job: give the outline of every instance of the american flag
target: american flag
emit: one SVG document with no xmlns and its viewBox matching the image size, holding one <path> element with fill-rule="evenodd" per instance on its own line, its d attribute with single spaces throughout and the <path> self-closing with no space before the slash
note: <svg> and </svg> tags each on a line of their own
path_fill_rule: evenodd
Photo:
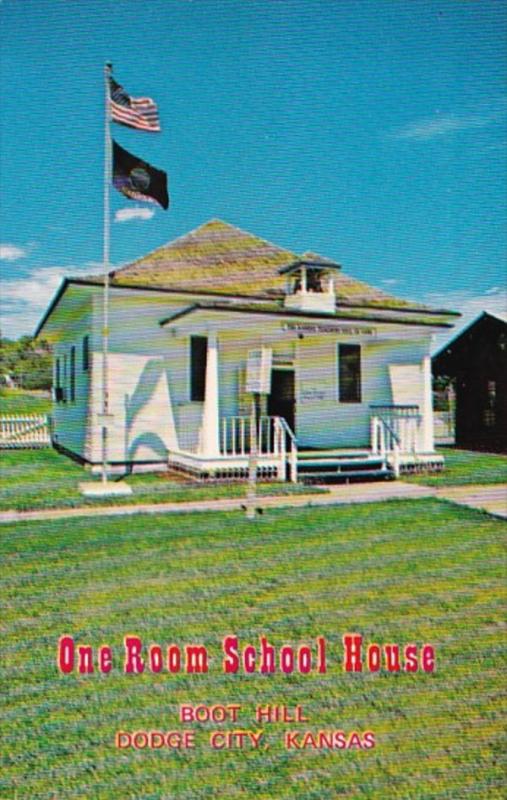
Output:
<svg viewBox="0 0 507 800">
<path fill-rule="evenodd" d="M 110 108 L 112 120 L 120 124 L 137 129 L 147 131 L 157 132 L 161 130 L 160 125 L 157 106 L 153 100 L 147 97 L 137 98 L 130 97 L 120 85 L 112 78 L 110 78 Z"/>
</svg>

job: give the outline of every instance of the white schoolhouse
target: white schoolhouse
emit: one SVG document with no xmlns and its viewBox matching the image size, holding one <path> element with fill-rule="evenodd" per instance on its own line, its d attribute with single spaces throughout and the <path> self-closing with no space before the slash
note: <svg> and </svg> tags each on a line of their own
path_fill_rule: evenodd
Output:
<svg viewBox="0 0 507 800">
<path fill-rule="evenodd" d="M 169 465 L 200 477 L 245 477 L 248 465 L 252 379 L 264 392 L 257 396 L 258 475 L 272 479 L 382 477 L 422 468 L 438 468 L 443 458 L 434 451 L 430 352 L 433 335 L 453 325 L 453 312 L 428 308 L 396 298 L 344 274 L 339 264 L 310 252 L 299 256 L 219 220 L 213 220 L 111 274 L 109 329 L 109 407 L 113 417 L 109 432 L 109 463 L 116 472 L 145 469 L 160 470 Z M 54 388 L 53 441 L 56 448 L 97 470 L 101 462 L 103 281 L 97 277 L 65 279 L 36 332 L 54 344 Z"/>
</svg>

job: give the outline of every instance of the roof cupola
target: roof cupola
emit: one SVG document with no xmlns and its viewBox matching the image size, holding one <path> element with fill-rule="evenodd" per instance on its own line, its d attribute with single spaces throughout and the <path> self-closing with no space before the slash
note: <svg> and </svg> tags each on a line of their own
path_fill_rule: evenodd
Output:
<svg viewBox="0 0 507 800">
<path fill-rule="evenodd" d="M 336 305 L 335 278 L 337 271 L 341 269 L 339 264 L 311 253 L 306 253 L 300 258 L 279 270 L 279 273 L 286 276 L 286 281 L 285 307 L 290 309 L 321 313 L 323 312 L 334 313 Z"/>
</svg>

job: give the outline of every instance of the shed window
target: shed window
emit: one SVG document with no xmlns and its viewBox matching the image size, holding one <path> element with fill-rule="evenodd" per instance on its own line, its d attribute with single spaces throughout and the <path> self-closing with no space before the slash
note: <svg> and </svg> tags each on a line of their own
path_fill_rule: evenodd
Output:
<svg viewBox="0 0 507 800">
<path fill-rule="evenodd" d="M 339 401 L 343 403 L 361 403 L 361 354 L 359 345 L 341 344 L 338 347 L 339 381 Z"/>
<path fill-rule="evenodd" d="M 70 352 L 70 401 L 75 402 L 76 373 L 76 350 L 75 346 L 72 346 Z"/>
<path fill-rule="evenodd" d="M 82 368 L 83 372 L 88 371 L 89 367 L 89 335 L 85 335 L 82 341 Z"/>
<path fill-rule="evenodd" d="M 496 425 L 496 412 L 497 390 L 497 385 L 495 380 L 488 380 L 486 384 L 487 397 L 485 406 L 483 409 L 483 418 L 484 426 L 488 428 L 494 428 Z"/>
<path fill-rule="evenodd" d="M 191 390 L 190 395 L 191 401 L 204 401 L 205 395 L 205 383 L 207 356 L 207 337 L 197 336 L 190 337 L 191 347 L 191 364 L 190 368 L 191 376 Z"/>
</svg>

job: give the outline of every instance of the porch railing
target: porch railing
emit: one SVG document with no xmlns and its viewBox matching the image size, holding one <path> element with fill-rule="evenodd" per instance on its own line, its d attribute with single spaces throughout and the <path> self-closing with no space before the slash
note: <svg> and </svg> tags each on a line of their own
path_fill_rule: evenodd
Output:
<svg viewBox="0 0 507 800">
<path fill-rule="evenodd" d="M 50 431 L 50 421 L 47 415 L 0 415 L 0 448 L 35 448 L 49 446 L 51 442 Z"/>
<path fill-rule="evenodd" d="M 236 456 L 250 454 L 252 423 L 250 417 L 233 416 L 222 419 L 221 434 L 221 445 L 220 450 L 222 455 L 229 455 Z M 262 416 L 258 418 L 256 433 L 258 455 L 265 455 L 278 454 L 279 443 L 275 433 L 275 417 Z"/>
<path fill-rule="evenodd" d="M 284 418 L 273 416 L 261 416 L 257 419 L 256 432 L 257 454 L 259 458 L 272 457 L 279 462 L 278 473 L 280 480 L 286 480 L 287 474 L 287 467 L 289 463 L 291 481 L 297 482 L 297 443 L 294 435 Z M 252 437 L 252 422 L 250 417 L 244 416 L 224 417 L 221 422 L 220 441 L 220 454 L 227 456 L 246 456 L 250 453 Z"/>
<path fill-rule="evenodd" d="M 400 474 L 400 455 L 409 453 L 414 455 L 419 451 L 422 434 L 422 418 L 417 405 L 370 405 L 371 410 L 375 413 L 370 418 L 371 430 L 371 451 L 382 456 L 392 456 L 393 468 L 397 478 Z"/>
</svg>

